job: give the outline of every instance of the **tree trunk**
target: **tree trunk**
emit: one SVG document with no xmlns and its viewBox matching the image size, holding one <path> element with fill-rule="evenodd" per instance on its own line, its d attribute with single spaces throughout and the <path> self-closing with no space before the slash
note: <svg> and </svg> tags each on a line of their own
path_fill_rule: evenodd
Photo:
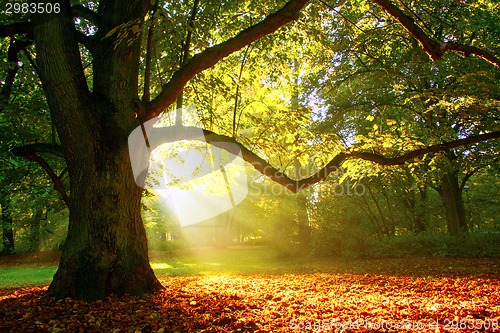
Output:
<svg viewBox="0 0 500 333">
<path fill-rule="evenodd" d="M 73 201 L 70 211 L 70 221 L 67 238 L 65 242 L 59 268 L 48 291 L 49 295 L 59 298 L 72 297 L 89 301 L 100 299 L 111 293 L 139 295 L 162 288 L 149 264 L 146 235 L 141 216 L 140 202 L 142 189 L 136 186 L 132 174 L 126 147 L 109 156 L 104 170 L 89 170 L 94 168 L 90 161 L 74 171 L 71 187 Z"/>
<path fill-rule="evenodd" d="M 428 217 L 426 204 L 427 198 L 427 193 L 425 187 L 419 187 L 415 189 L 409 189 L 405 191 L 404 199 L 404 203 L 407 208 L 407 218 L 412 221 L 411 227 L 411 231 L 416 234 L 421 233 L 426 231 L 427 227 L 427 219 Z"/>
<path fill-rule="evenodd" d="M 311 229 L 310 226 L 308 212 L 307 210 L 308 206 L 308 200 L 304 191 L 300 191 L 295 194 L 295 212 L 294 216 L 298 230 L 298 241 L 301 246 L 301 250 L 305 250 L 309 248 L 310 242 Z M 294 76 L 293 93 L 291 103 L 291 111 L 295 113 L 300 112 L 299 93 L 299 63 L 297 59 L 293 59 Z M 294 172 L 294 178 L 298 180 L 303 178 L 302 171 L 303 173 L 303 168 L 298 158 L 295 158 L 293 162 Z M 298 133 L 296 138 L 298 140 Z"/>
<path fill-rule="evenodd" d="M 418 190 L 419 198 L 420 198 L 419 202 L 415 205 L 414 218 L 414 226 L 415 226 L 414 230 L 416 233 L 420 233 L 426 231 L 427 225 L 427 211 L 425 207 L 427 199 L 427 193 L 425 188 L 421 187 Z"/>
<path fill-rule="evenodd" d="M 149 265 L 146 235 L 141 216 L 141 199 L 142 189 L 135 184 L 127 147 L 128 134 L 138 125 L 132 102 L 138 98 L 138 79 L 141 37 L 132 33 L 141 30 L 149 1 L 102 1 L 99 6 L 101 25 L 95 38 L 92 57 L 94 74 L 90 90 L 84 73 L 69 1 L 61 1 L 61 11 L 56 15 L 32 15 L 33 22 L 38 68 L 53 120 L 59 135 L 70 178 L 70 193 L 71 197 L 68 234 L 63 246 L 59 267 L 49 288 L 48 295 L 58 298 L 70 297 L 90 301 L 100 299 L 111 293 L 140 295 L 162 288 Z M 129 27 L 127 38 L 120 40 L 118 33 L 105 36 L 112 28 L 135 21 L 135 27 Z"/>
<path fill-rule="evenodd" d="M 462 190 L 460 187 L 458 177 L 458 172 L 454 171 L 450 171 L 442 177 L 439 192 L 441 196 L 445 210 L 447 223 L 448 232 L 453 235 L 459 235 L 460 233 L 468 231 L 468 224 L 462 194 Z"/>
<path fill-rule="evenodd" d="M 308 207 L 308 201 L 306 195 L 303 190 L 295 194 L 295 210 L 294 214 L 295 222 L 298 228 L 298 241 L 301 246 L 301 250 L 307 250 L 310 244 L 311 231 L 307 209 Z M 295 179 L 300 179 L 302 167 L 298 159 L 294 159 L 294 169 Z"/>
<path fill-rule="evenodd" d="M 33 251 L 35 252 L 39 251 L 40 247 L 40 226 L 43 213 L 43 209 L 36 207 L 34 217 L 29 229 L 30 229 L 30 238 L 29 251 Z"/>
<path fill-rule="evenodd" d="M 0 191 L 0 203 L 2 211 L 2 242 L 3 248 L 0 254 L 14 254 L 14 243 L 13 222 L 11 214 L 11 207 L 10 196 L 8 192 L 4 189 Z"/>
<path fill-rule="evenodd" d="M 395 235 L 395 226 L 386 222 L 390 221 L 384 213 L 376 197 L 371 189 L 371 186 L 367 186 L 369 195 L 372 199 L 379 214 L 382 228 L 383 232 L 386 236 L 391 237 Z"/>
</svg>

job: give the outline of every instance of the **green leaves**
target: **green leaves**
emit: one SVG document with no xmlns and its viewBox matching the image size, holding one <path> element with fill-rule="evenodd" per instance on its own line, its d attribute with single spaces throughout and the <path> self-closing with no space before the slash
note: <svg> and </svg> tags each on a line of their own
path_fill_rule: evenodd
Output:
<svg viewBox="0 0 500 333">
<path fill-rule="evenodd" d="M 139 19 L 135 19 L 118 25 L 110 30 L 103 38 L 110 38 L 116 34 L 117 35 L 113 39 L 114 48 L 116 49 L 120 43 L 126 43 L 127 46 L 131 46 L 141 35 L 143 29 L 143 25 L 141 25 Z"/>
</svg>

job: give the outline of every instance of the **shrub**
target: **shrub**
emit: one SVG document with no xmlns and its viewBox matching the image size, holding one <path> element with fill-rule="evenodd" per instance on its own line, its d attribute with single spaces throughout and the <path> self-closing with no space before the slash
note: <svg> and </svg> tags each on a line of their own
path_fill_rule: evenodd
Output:
<svg viewBox="0 0 500 333">
<path fill-rule="evenodd" d="M 312 245 L 312 254 L 319 257 L 366 258 L 398 258 L 416 256 L 467 257 L 500 257 L 500 232 L 496 230 L 470 233 L 455 237 L 446 233 L 439 232 L 397 235 L 390 238 L 386 237 L 379 239 L 372 235 L 364 235 L 344 230 L 332 231 L 328 233 L 322 233 L 314 238 Z"/>
</svg>

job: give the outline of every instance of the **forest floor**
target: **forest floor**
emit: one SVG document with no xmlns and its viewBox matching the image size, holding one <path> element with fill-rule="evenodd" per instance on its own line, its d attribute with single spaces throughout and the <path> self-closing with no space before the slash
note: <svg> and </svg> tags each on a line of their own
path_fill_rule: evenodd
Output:
<svg viewBox="0 0 500 333">
<path fill-rule="evenodd" d="M 29 281 L 30 286 L 20 286 L 11 280 L 22 276 L 5 274 L 9 270 L 38 269 L 42 267 L 55 269 L 59 253 L 26 254 L 0 258 L 0 321 L 0 332 L 361 332 L 500 332 L 500 258 L 413 258 L 365 260 L 361 259 L 345 260 L 277 259 L 265 249 L 244 250 L 240 249 L 212 250 L 200 249 L 182 257 L 172 257 L 162 252 L 150 253 L 152 265 L 166 290 L 142 298 L 109 296 L 106 300 L 88 303 L 67 299 L 57 301 L 42 297 L 48 282 L 36 285 L 36 280 Z"/>
</svg>

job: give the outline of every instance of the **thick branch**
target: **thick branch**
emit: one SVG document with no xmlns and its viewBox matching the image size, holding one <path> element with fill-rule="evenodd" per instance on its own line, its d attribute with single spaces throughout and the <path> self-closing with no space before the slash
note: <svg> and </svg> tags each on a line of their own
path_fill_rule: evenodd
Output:
<svg viewBox="0 0 500 333">
<path fill-rule="evenodd" d="M 147 40 L 146 55 L 145 64 L 144 81 L 143 96 L 142 98 L 143 102 L 150 102 L 150 86 L 151 78 L 152 64 L 154 45 L 154 24 L 155 14 L 158 8 L 158 0 L 156 0 L 152 12 L 152 17 L 148 33 Z"/>
<path fill-rule="evenodd" d="M 474 136 L 416 150 L 397 157 L 391 158 L 376 154 L 356 151 L 342 152 L 338 154 L 324 167 L 315 174 L 303 179 L 297 180 L 292 179 L 282 172 L 277 169 L 240 143 L 235 138 L 218 134 L 208 130 L 203 130 L 204 136 L 199 136 L 199 128 L 182 126 L 182 137 L 171 134 L 178 133 L 178 126 L 173 133 L 169 133 L 169 128 L 155 128 L 147 135 L 167 138 L 171 138 L 172 141 L 168 141 L 157 142 L 158 145 L 163 143 L 184 140 L 198 140 L 209 143 L 217 147 L 228 151 L 236 155 L 240 153 L 243 159 L 254 167 L 258 172 L 295 193 L 312 185 L 326 179 L 331 173 L 336 172 L 342 163 L 349 158 L 358 158 L 371 161 L 383 165 L 401 165 L 408 161 L 424 154 L 448 150 L 456 147 L 488 140 L 500 137 L 500 131 Z M 151 146 L 150 149 L 154 150 L 157 146 Z M 232 146 L 226 144 L 231 142 Z"/>
<path fill-rule="evenodd" d="M 14 23 L 5 25 L 0 25 L 0 37 L 12 37 L 16 35 L 17 34 L 26 34 L 30 36 L 33 36 L 33 28 L 31 22 L 18 22 Z"/>
<path fill-rule="evenodd" d="M 13 149 L 13 153 L 17 156 L 24 156 L 25 154 L 42 153 L 49 153 L 59 157 L 64 157 L 61 146 L 52 144 L 36 143 L 34 144 L 27 145 L 25 146 L 17 147 Z"/>
<path fill-rule="evenodd" d="M 79 44 L 81 44 L 88 50 L 92 53 L 95 51 L 95 46 L 97 41 L 94 36 L 88 36 L 83 33 L 79 31 L 75 31 L 75 33 L 76 39 Z"/>
<path fill-rule="evenodd" d="M 473 46 L 464 45 L 457 43 L 443 43 L 442 47 L 444 51 L 449 50 L 460 52 L 466 57 L 470 56 L 471 54 L 481 58 L 493 64 L 495 67 L 500 68 L 500 59 L 491 53 Z"/>
<path fill-rule="evenodd" d="M 255 169 L 275 182 L 287 188 L 293 192 L 297 192 L 298 183 L 282 172 L 278 170 L 266 161 L 254 153 L 231 137 L 217 134 L 208 130 L 204 130 L 205 140 L 206 142 L 223 149 L 227 145 L 218 145 L 218 143 L 231 143 L 237 145 L 241 152 L 242 158 L 247 162 L 251 164 Z"/>
<path fill-rule="evenodd" d="M 500 131 L 493 132 L 470 137 L 427 147 L 409 152 L 403 155 L 391 158 L 376 154 L 365 152 L 349 151 L 350 156 L 367 160 L 383 165 L 401 165 L 410 160 L 422 155 L 429 153 L 434 153 L 449 150 L 457 147 L 480 142 L 492 139 L 496 139 L 500 137 Z"/>
<path fill-rule="evenodd" d="M 194 29 L 194 24 L 198 10 L 199 0 L 194 0 L 194 1 L 190 16 L 188 23 L 188 31 L 184 42 L 181 51 L 180 68 L 184 67 L 188 61 L 190 56 L 190 51 L 191 45 L 192 33 Z M 181 90 L 177 97 L 176 109 L 175 122 L 176 125 L 182 125 L 183 109 L 183 102 L 184 98 L 183 94 L 183 90 Z"/>
<path fill-rule="evenodd" d="M 472 55 L 470 54 L 477 56 L 486 60 L 498 68 L 500 68 L 500 59 L 486 51 L 472 46 L 468 46 L 456 43 L 444 43 L 438 42 L 432 39 L 414 22 L 413 18 L 407 15 L 389 0 L 373 0 L 390 15 L 394 17 L 421 45 L 425 51 L 431 58 L 433 60 L 438 60 L 442 58 L 446 51 L 451 50 L 460 52 L 467 56 Z"/>
<path fill-rule="evenodd" d="M 6 104 L 11 94 L 13 84 L 17 73 L 20 68 L 19 63 L 18 65 L 19 60 L 18 53 L 33 42 L 30 40 L 15 40 L 13 38 L 8 50 L 7 57 L 8 62 L 13 64 L 9 69 L 4 83 L 1 89 L 0 94 L 0 98 L 5 100 Z"/>
<path fill-rule="evenodd" d="M 218 134 L 208 130 L 203 130 L 203 136 L 200 136 L 200 129 L 195 127 L 183 126 L 176 126 L 174 127 L 154 128 L 148 133 L 148 137 L 162 138 L 162 140 L 154 140 L 152 145 L 149 140 L 149 149 L 153 150 L 161 144 L 169 142 L 175 142 L 181 140 L 197 140 L 211 144 L 214 146 L 227 151 L 235 155 L 241 155 L 244 160 L 252 165 L 255 169 L 275 182 L 285 187 L 291 191 L 296 192 L 314 184 L 327 178 L 329 174 L 336 171 L 341 163 L 349 156 L 344 153 L 340 153 L 335 157 L 322 169 L 317 173 L 307 178 L 299 180 L 294 180 L 290 178 L 284 173 L 280 171 L 240 143 L 235 138 Z"/>
<path fill-rule="evenodd" d="M 298 19 L 300 10 L 305 6 L 308 0 L 291 0 L 282 8 L 275 13 L 268 16 L 261 22 L 242 31 L 234 37 L 222 43 L 206 49 L 192 57 L 186 64 L 186 65 L 175 72 L 170 81 L 162 87 L 162 92 L 143 109 L 137 110 L 138 116 L 144 121 L 159 115 L 170 105 L 174 102 L 186 83 L 197 74 L 213 66 L 219 61 L 230 54 L 239 50 L 258 39 L 275 31 L 282 26 L 294 20 Z"/>
<path fill-rule="evenodd" d="M 63 184 L 60 177 L 58 177 L 54 171 L 46 161 L 36 153 L 39 152 L 51 153 L 58 156 L 63 156 L 62 153 L 61 147 L 56 145 L 42 144 L 27 145 L 29 146 L 18 147 L 13 149 L 13 154 L 17 156 L 23 157 L 28 159 L 34 161 L 40 165 L 49 176 L 53 183 L 55 188 L 60 194 L 67 207 L 69 208 L 71 203 L 69 196 L 67 194 Z"/>
<path fill-rule="evenodd" d="M 475 173 L 475 171 L 471 170 L 469 171 L 467 171 L 467 172 L 463 178 L 460 184 L 460 187 L 459 187 L 461 191 L 464 189 L 467 182 Z"/>
<path fill-rule="evenodd" d="M 86 20 L 95 25 L 96 28 L 99 29 L 101 22 L 99 14 L 88 8 L 82 5 L 75 5 L 71 7 L 71 13 L 73 17 L 77 17 L 82 18 Z M 75 31 L 76 35 L 77 41 L 84 46 L 91 52 L 93 52 L 95 48 L 96 41 L 94 36 L 88 36 L 83 33 L 79 31 Z"/>
<path fill-rule="evenodd" d="M 255 169 L 275 182 L 285 187 L 295 193 L 316 183 L 326 179 L 330 174 L 337 171 L 340 165 L 348 156 L 344 153 L 340 153 L 335 157 L 323 168 L 315 174 L 306 178 L 298 180 L 293 180 L 284 173 L 278 170 L 266 161 L 251 151 L 231 137 L 220 135 L 204 129 L 205 138 L 206 142 L 218 147 L 222 149 L 226 149 L 227 145 L 218 145 L 218 143 L 231 143 L 236 145 L 240 148 L 243 159 L 252 165 Z"/>
</svg>

